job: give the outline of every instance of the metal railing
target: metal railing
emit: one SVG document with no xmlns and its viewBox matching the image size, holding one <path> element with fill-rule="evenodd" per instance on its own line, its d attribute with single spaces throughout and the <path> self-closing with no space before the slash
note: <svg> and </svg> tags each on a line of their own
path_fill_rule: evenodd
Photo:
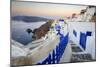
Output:
<svg viewBox="0 0 100 67">
<path fill-rule="evenodd" d="M 46 57 L 43 61 L 36 63 L 39 64 L 55 64 L 59 63 L 60 60 L 63 54 L 68 42 L 68 40 L 69 32 L 65 37 L 63 36 L 60 37 L 60 42 L 59 43 L 53 51 L 49 53 L 48 57 Z"/>
</svg>

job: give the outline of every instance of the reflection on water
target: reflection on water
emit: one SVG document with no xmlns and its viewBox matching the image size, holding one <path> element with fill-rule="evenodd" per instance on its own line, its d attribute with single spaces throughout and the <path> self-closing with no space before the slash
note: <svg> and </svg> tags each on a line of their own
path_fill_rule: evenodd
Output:
<svg viewBox="0 0 100 67">
<path fill-rule="evenodd" d="M 34 22 L 28 23 L 20 21 L 12 21 L 11 24 L 12 28 L 11 26 L 11 35 L 12 39 L 13 39 L 25 45 L 32 41 L 32 34 L 28 34 L 26 30 L 29 28 L 33 30 L 36 28 L 40 27 L 42 24 L 47 23 L 43 21 L 39 22 Z"/>
</svg>

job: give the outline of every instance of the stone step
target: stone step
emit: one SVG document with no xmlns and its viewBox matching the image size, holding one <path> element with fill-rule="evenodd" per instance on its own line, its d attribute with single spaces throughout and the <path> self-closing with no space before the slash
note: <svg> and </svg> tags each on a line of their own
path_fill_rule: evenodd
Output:
<svg viewBox="0 0 100 67">
<path fill-rule="evenodd" d="M 70 45 L 74 46 L 72 45 L 77 45 L 73 43 Z"/>
<path fill-rule="evenodd" d="M 82 49 L 78 46 L 71 46 L 72 50 L 72 52 L 82 52 Z"/>
<path fill-rule="evenodd" d="M 78 62 L 87 61 L 91 61 L 92 59 L 92 58 L 91 54 L 87 54 L 89 53 L 85 54 L 87 53 L 83 54 L 72 54 L 71 62 Z"/>
</svg>

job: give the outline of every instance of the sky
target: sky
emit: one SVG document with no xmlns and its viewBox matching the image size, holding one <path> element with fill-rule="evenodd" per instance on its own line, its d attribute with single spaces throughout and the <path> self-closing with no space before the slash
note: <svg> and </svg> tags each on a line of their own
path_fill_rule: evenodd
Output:
<svg viewBox="0 0 100 67">
<path fill-rule="evenodd" d="M 37 16 L 52 17 L 66 17 L 70 16 L 74 13 L 79 14 L 82 9 L 86 9 L 87 6 L 77 5 L 72 5 L 64 4 L 60 4 L 46 3 L 31 2 L 14 1 L 12 1 L 12 10 L 11 8 L 12 16 L 24 15 L 27 16 Z"/>
</svg>

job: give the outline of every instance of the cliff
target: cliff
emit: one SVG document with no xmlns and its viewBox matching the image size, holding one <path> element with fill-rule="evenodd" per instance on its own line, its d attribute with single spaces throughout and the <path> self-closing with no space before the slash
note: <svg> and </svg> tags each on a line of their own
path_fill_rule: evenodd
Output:
<svg viewBox="0 0 100 67">
<path fill-rule="evenodd" d="M 40 39 L 41 37 L 46 36 L 44 35 L 48 33 L 46 32 L 48 32 L 50 27 L 51 27 L 52 22 L 53 24 L 53 20 L 48 20 L 47 22 L 38 28 L 33 31 L 34 35 L 36 39 Z"/>
</svg>

